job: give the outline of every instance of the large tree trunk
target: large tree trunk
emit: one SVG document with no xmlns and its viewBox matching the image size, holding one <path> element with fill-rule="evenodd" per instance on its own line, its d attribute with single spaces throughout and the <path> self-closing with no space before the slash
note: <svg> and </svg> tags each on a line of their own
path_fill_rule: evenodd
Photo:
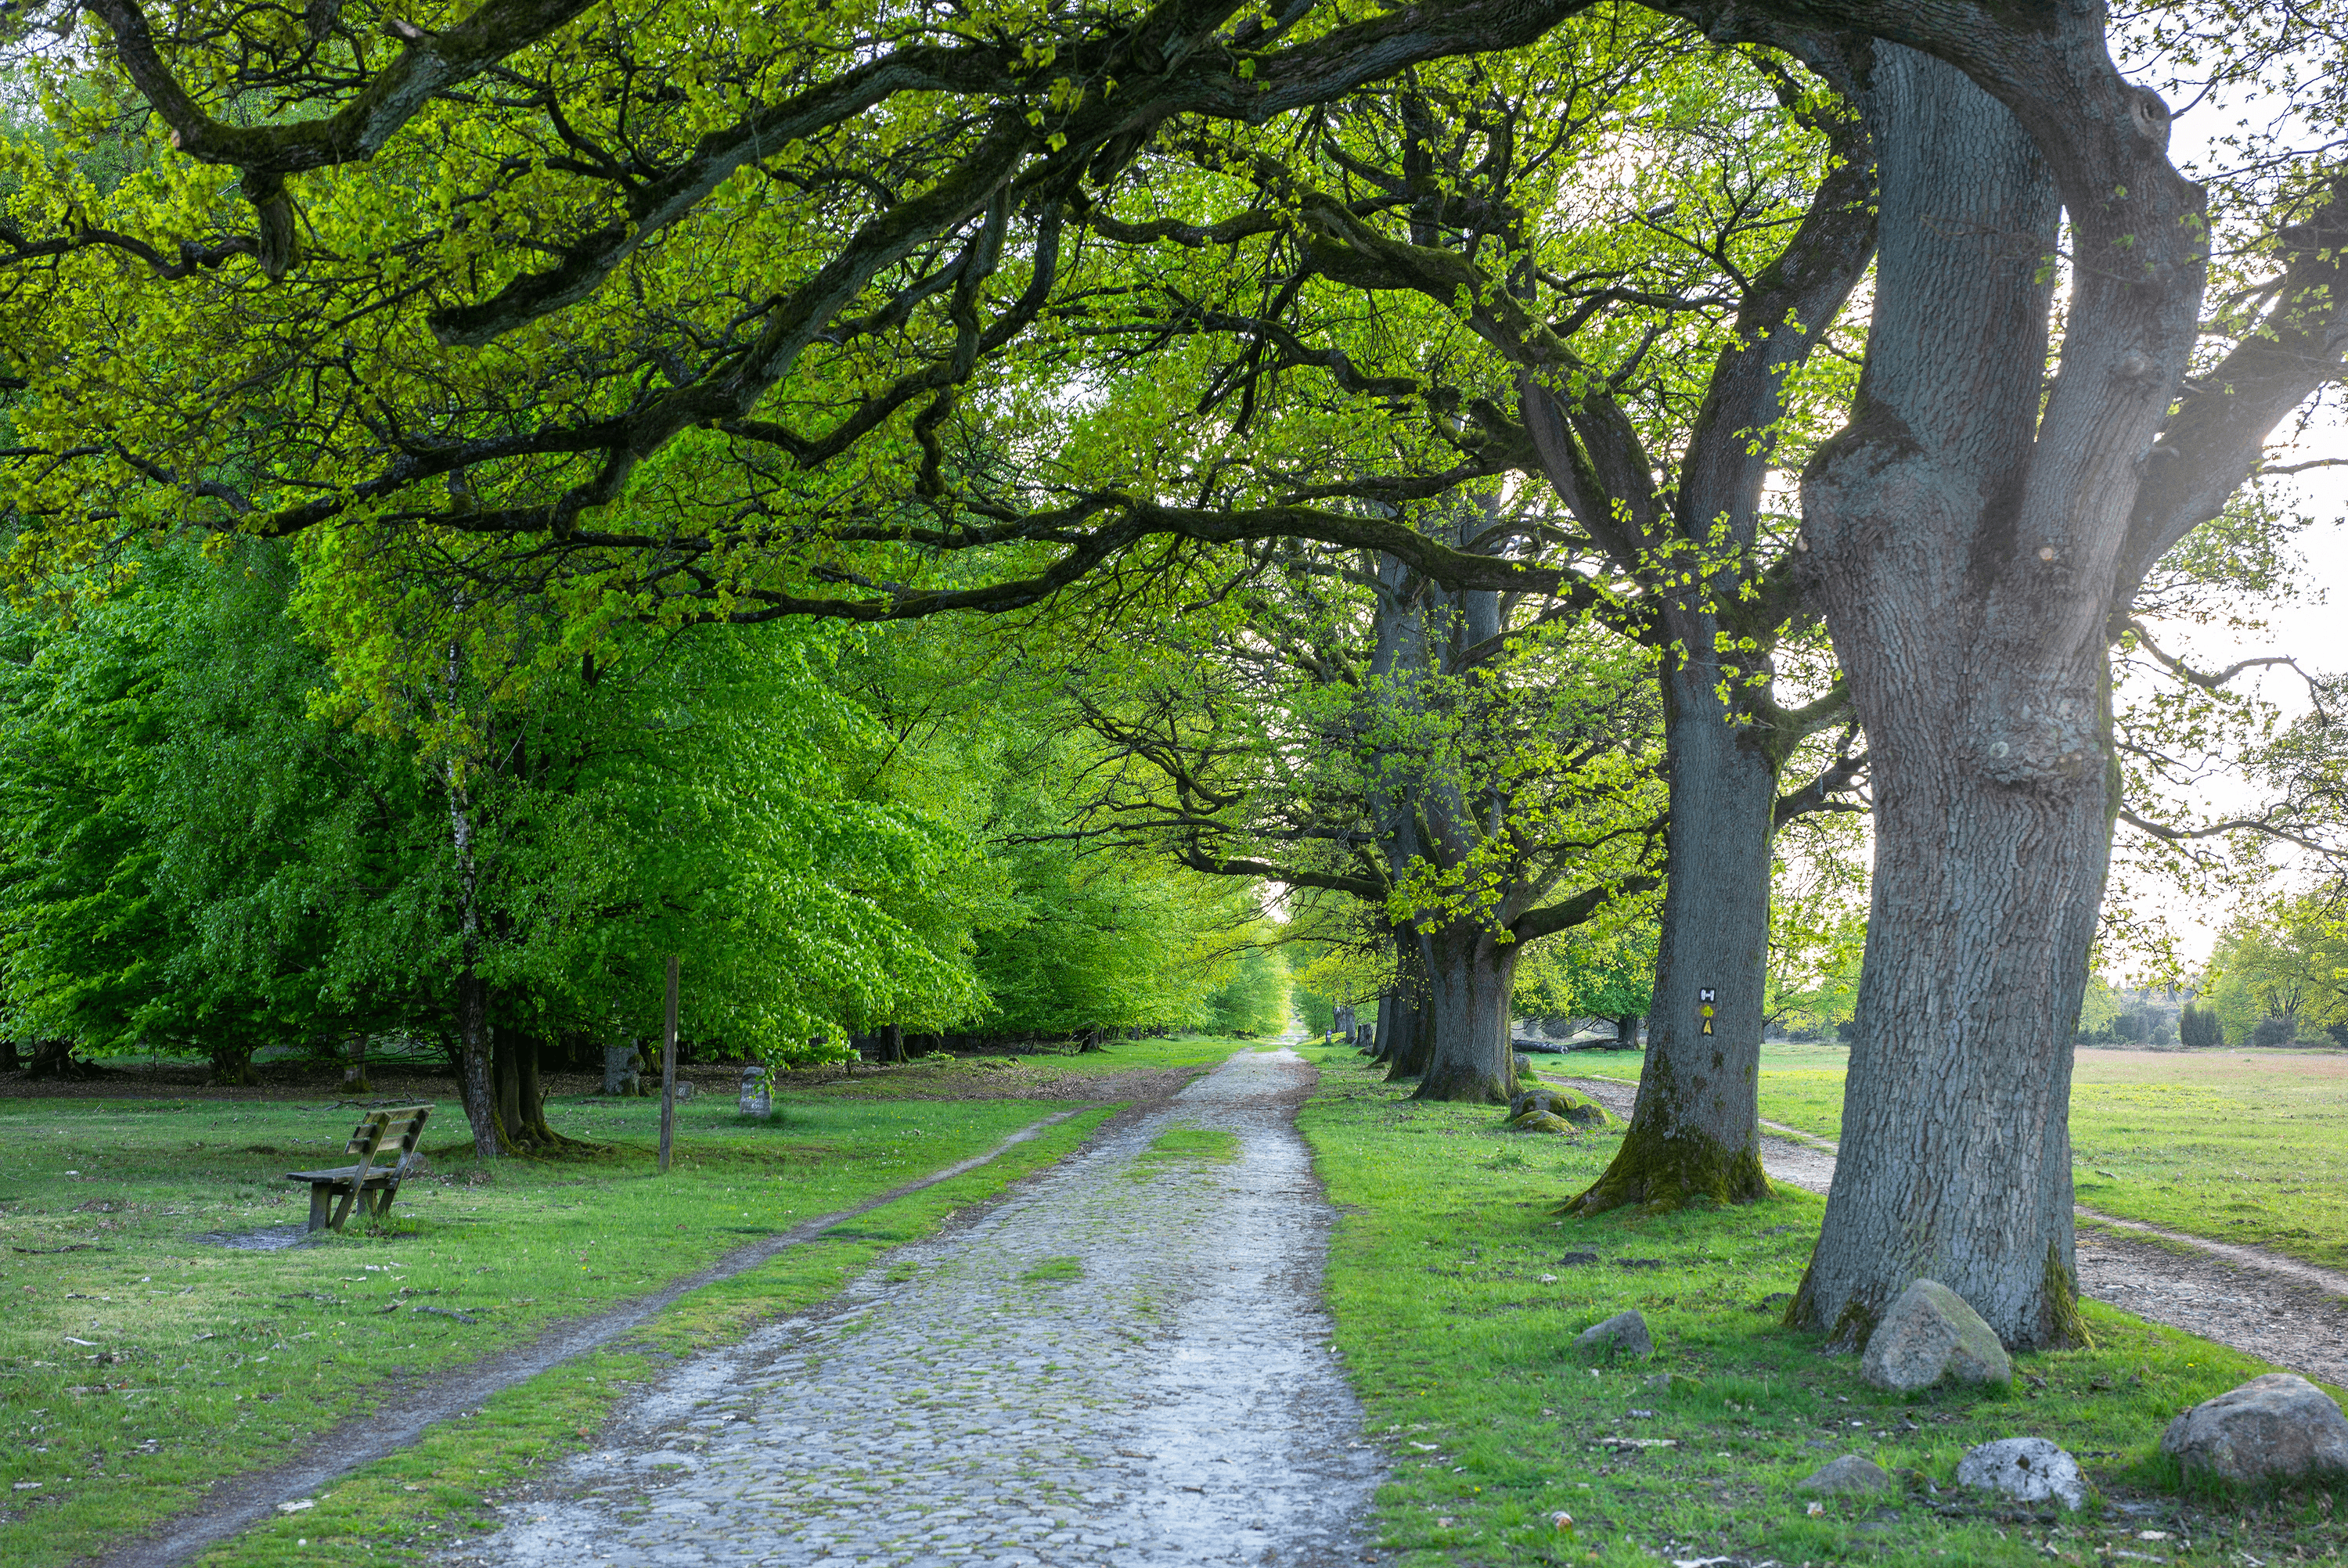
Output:
<svg viewBox="0 0 2348 1568">
<path fill-rule="evenodd" d="M 1882 234 L 1874 323 L 1853 425 L 1821 452 L 1804 478 L 1806 532 L 1818 599 L 1869 740 L 1877 804 L 1872 905 L 1835 1179 L 1822 1235 L 1788 1319 L 1861 1344 L 1891 1298 L 1917 1277 L 1937 1278 L 1969 1301 L 2010 1347 L 2062 1346 L 2083 1337 L 2075 1305 L 2067 1114 L 2071 1047 L 2103 887 L 2114 800 L 2103 618 L 2141 459 L 2191 343 L 2199 273 L 2178 256 L 2178 216 L 2096 211 L 2129 193 L 2071 175 L 2077 272 L 2060 375 L 2040 415 L 2059 200 L 2053 175 L 2014 118 L 1947 64 L 1880 45 L 1864 107 L 1876 131 Z M 2138 132 L 2073 117 L 2057 155 L 2077 165 L 2101 138 Z M 2143 203 L 2187 200 L 2163 163 L 2127 172 Z"/>
<path fill-rule="evenodd" d="M 459 1048 L 459 1092 L 479 1159 L 496 1159 L 501 1151 L 492 1075 L 492 1027 L 489 1016 L 487 981 L 468 963 L 457 979 L 457 1004 Z"/>
<path fill-rule="evenodd" d="M 1513 977 L 1520 945 L 1501 939 L 1472 922 L 1458 922 L 1437 931 L 1428 938 L 1430 1009 L 1433 1023 L 1431 1050 L 1414 1099 L 1482 1103 L 1506 1103 L 1517 1086 L 1509 1029 Z"/>
<path fill-rule="evenodd" d="M 212 1086 L 251 1086 L 259 1084 L 262 1081 L 252 1061 L 252 1045 L 248 1041 L 216 1039 L 208 1052 L 211 1067 L 208 1083 Z"/>
<path fill-rule="evenodd" d="M 1666 736 L 1672 812 L 1666 888 L 1647 1050 L 1632 1120 L 1617 1154 L 1596 1183 L 1565 1206 L 1565 1212 L 1591 1214 L 1624 1204 L 1672 1209 L 1701 1196 L 1724 1204 L 1750 1203 L 1769 1194 L 1759 1155 L 1757 1091 L 1777 773 L 1750 724 L 1733 724 L 1716 694 L 1717 662 L 1688 661 L 1666 673 Z"/>
<path fill-rule="evenodd" d="M 509 1029 L 497 1031 L 491 1052 L 491 1091 L 500 1134 L 500 1147 L 511 1153 L 527 1142 L 523 1129 L 524 1109 L 519 1058 L 530 1050 L 529 1043 L 514 1030 Z"/>
<path fill-rule="evenodd" d="M 1396 940 L 1400 960 L 1395 996 L 1396 1042 L 1388 1057 L 1389 1070 L 1385 1081 L 1391 1082 L 1422 1076 L 1432 1059 L 1435 1020 L 1430 989 L 1422 953 L 1425 944 L 1412 935 Z"/>
</svg>

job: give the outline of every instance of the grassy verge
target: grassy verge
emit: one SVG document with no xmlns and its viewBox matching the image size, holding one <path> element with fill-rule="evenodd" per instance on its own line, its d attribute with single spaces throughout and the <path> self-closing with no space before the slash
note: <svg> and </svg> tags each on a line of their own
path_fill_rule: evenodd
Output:
<svg viewBox="0 0 2348 1568">
<path fill-rule="evenodd" d="M 2216 1239 L 2247 1243 L 2334 1267 L 2348 1266 L 2348 1142 L 2340 1132 L 2348 1116 L 2348 1052 L 2307 1050 L 2166 1052 L 2081 1048 L 2075 1055 L 2071 1119 L 2076 1196 L 2088 1208 Z M 1839 1047 L 1774 1044 L 1765 1049 L 1758 1088 L 1762 1116 L 1828 1139 L 1838 1137 L 1847 1053 Z M 1628 1054 L 1578 1053 L 1539 1061 L 1549 1071 L 1636 1081 L 1642 1058 Z"/>
<path fill-rule="evenodd" d="M 1011 1132 L 1067 1105 L 1040 1099 L 902 1102 L 800 1094 L 783 1098 L 772 1122 L 744 1122 L 729 1102 L 700 1098 L 679 1106 L 679 1159 L 668 1178 L 654 1176 L 649 1143 L 657 1107 L 644 1102 L 550 1104 L 550 1119 L 571 1134 L 614 1141 L 602 1159 L 478 1165 L 464 1145 L 434 1149 L 430 1173 L 408 1183 L 388 1230 L 273 1252 L 225 1250 L 195 1237 L 303 1220 L 307 1194 L 279 1176 L 338 1151 L 352 1116 L 325 1103 L 0 1101 L 0 1294 L 10 1303 L 0 1341 L 0 1562 L 60 1564 L 187 1505 L 210 1481 L 286 1458 L 311 1434 L 378 1403 L 397 1382 L 492 1353 L 565 1317 L 644 1294 L 743 1245 L 991 1148 Z M 640 1342 L 671 1351 L 829 1294 L 875 1254 L 1071 1146 L 1111 1108 L 1099 1107 L 984 1168 L 870 1214 L 838 1238 L 790 1250 L 759 1269 L 693 1293 L 664 1314 Z M 482 1414 L 503 1436 L 435 1435 L 392 1487 L 445 1512 L 478 1491 L 502 1459 L 519 1435 L 576 1431 L 612 1397 L 614 1361 L 607 1356 L 534 1381 Z M 329 1522 L 324 1499 L 291 1520 L 287 1546 Z M 450 1453 L 485 1460 L 448 1471 Z"/>
<path fill-rule="evenodd" d="M 2337 1553 L 2338 1527 L 2314 1499 L 2180 1501 L 2156 1442 L 2176 1411 L 2272 1368 L 2217 1346 L 2086 1303 L 2096 1348 L 2023 1357 L 2011 1393 L 1942 1390 L 1912 1399 L 1882 1395 L 1859 1380 L 1855 1358 L 1822 1358 L 1814 1340 L 1776 1326 L 1816 1237 L 1822 1200 L 1792 1190 L 1755 1207 L 1647 1218 L 1620 1210 L 1594 1220 L 1557 1220 L 1549 1209 L 1601 1170 L 1620 1132 L 1554 1136 L 1504 1132 L 1494 1109 L 1411 1104 L 1349 1051 L 1305 1050 L 1323 1063 L 1322 1084 L 1300 1119 L 1332 1201 L 1348 1209 L 1334 1240 L 1326 1285 L 1341 1354 L 1395 1471 L 1379 1496 L 1380 1544 L 1402 1563 L 1640 1563 L 1729 1555 L 1791 1565 L 1857 1559 L 1939 1564 L 2104 1561 L 2119 1550 L 2182 1563 Z M 2087 1512 L 2057 1519 L 1958 1492 L 1952 1471 L 1967 1448 L 1999 1437 L 2044 1435 L 2076 1455 L 2099 1491 Z M 1895 1491 L 1867 1500 L 1807 1498 L 1795 1483 L 1844 1452 L 1862 1453 L 1895 1474 Z M 1572 1349 L 1576 1331 L 1632 1307 L 1643 1312 L 1659 1345 L 1652 1361 L 1597 1359 Z"/>
</svg>

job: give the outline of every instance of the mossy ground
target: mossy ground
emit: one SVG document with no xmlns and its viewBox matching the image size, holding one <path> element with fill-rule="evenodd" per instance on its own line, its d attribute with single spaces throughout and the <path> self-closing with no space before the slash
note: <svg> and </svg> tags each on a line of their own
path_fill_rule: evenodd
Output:
<svg viewBox="0 0 2348 1568">
<path fill-rule="evenodd" d="M 1818 1232 L 1823 1201 L 1795 1190 L 1750 1206 L 1555 1219 L 1552 1205 L 1590 1183 L 1614 1152 L 1620 1130 L 1535 1140 L 1508 1132 L 1490 1109 L 1409 1102 L 1351 1051 L 1306 1048 L 1323 1078 L 1300 1119 L 1332 1201 L 1346 1210 L 1333 1242 L 1327 1285 L 1339 1351 L 1395 1471 L 1378 1498 L 1379 1548 L 1402 1565 L 1595 1563 L 1622 1566 L 1719 1556 L 1794 1564 L 1850 1561 L 1957 1565 L 2105 1562 L 2118 1551 L 2176 1563 L 2339 1561 L 2343 1532 L 2319 1493 L 2250 1501 L 2182 1497 L 2156 1444 L 2177 1411 L 2272 1368 L 2224 1348 L 2087 1302 L 2096 1348 L 2020 1356 L 2010 1393 L 1944 1389 L 1910 1399 L 1880 1394 L 1859 1379 L 1857 1357 L 1822 1357 L 1818 1338 L 1777 1326 Z M 2055 1517 L 1959 1492 L 1952 1481 L 1957 1458 L 1977 1442 L 2026 1433 L 2045 1436 L 2077 1455 L 2098 1491 L 2086 1512 Z M 1844 1451 L 1866 1454 L 1899 1477 L 1900 1490 L 1879 1500 L 1807 1499 L 1794 1483 Z M 1574 1333 L 1628 1307 L 1643 1311 L 1660 1346 L 1653 1361 L 1592 1360 L 1571 1350 Z"/>
<path fill-rule="evenodd" d="M 2076 1199 L 2091 1209 L 2216 1239 L 2250 1244 L 2336 1268 L 2348 1268 L 2348 1054 L 2332 1050 L 2158 1051 L 2081 1048 L 2075 1054 L 2071 1118 Z M 1837 1046 L 1772 1044 L 1764 1048 L 1758 1088 L 1761 1116 L 1829 1139 L 1838 1136 L 1848 1050 Z M 1643 1058 L 1628 1053 L 1582 1052 L 1540 1059 L 1544 1070 L 1560 1074 L 1637 1081 Z"/>
</svg>

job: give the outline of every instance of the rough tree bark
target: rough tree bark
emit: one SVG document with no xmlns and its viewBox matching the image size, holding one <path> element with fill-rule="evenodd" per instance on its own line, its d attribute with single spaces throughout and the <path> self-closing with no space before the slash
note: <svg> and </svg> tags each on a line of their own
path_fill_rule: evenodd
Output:
<svg viewBox="0 0 2348 1568">
<path fill-rule="evenodd" d="M 1477 920 L 1458 920 L 1437 927 L 1425 938 L 1428 956 L 1427 1012 L 1432 1025 L 1430 1047 L 1414 1099 L 1506 1103 L 1517 1086 L 1509 1031 L 1513 978 L 1521 945 Z"/>
<path fill-rule="evenodd" d="M 1587 1214 L 1630 1204 L 1669 1209 L 1703 1195 L 1722 1203 L 1753 1202 L 1770 1193 L 1760 1161 L 1756 1089 L 1778 767 L 1750 726 L 1734 724 L 1715 693 L 1720 679 L 1717 658 L 1693 660 L 1673 649 L 1664 678 L 1672 811 L 1663 914 L 1647 1049 L 1632 1118 L 1621 1147 L 1597 1182 L 1565 1205 L 1565 1212 Z"/>
<path fill-rule="evenodd" d="M 1838 1164 L 1822 1235 L 1788 1319 L 1859 1345 L 1892 1296 L 1918 1276 L 1936 1277 L 1967 1298 L 2010 1347 L 2077 1342 L 2067 1113 L 2071 1045 L 2103 886 L 2116 794 L 2103 623 L 2137 477 L 2193 341 L 2202 274 L 2190 223 L 2199 199 L 2166 162 L 2166 109 L 2113 73 L 2095 19 L 2079 11 L 2019 39 L 2002 61 L 1996 37 L 1928 38 L 2034 118 L 2029 127 L 1950 63 L 1879 44 L 1862 102 L 1877 142 L 1882 238 L 1873 326 L 1852 425 L 1821 452 L 1804 477 L 1805 531 L 1816 592 L 1869 739 L 1877 804 L 1873 893 Z M 2060 375 L 2040 411 L 2059 213 L 2069 206 L 2075 278 Z M 2034 100 L 2031 70 L 2061 79 L 2070 102 Z"/>
</svg>

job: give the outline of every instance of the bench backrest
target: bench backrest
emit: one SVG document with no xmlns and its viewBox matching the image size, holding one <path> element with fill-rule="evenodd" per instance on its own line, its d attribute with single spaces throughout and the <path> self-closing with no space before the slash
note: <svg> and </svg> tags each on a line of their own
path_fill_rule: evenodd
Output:
<svg viewBox="0 0 2348 1568">
<path fill-rule="evenodd" d="M 355 1128 L 345 1152 L 364 1168 L 380 1163 L 399 1172 L 409 1163 L 433 1106 L 422 1104 L 369 1112 Z M 378 1153 L 386 1157 L 378 1162 Z"/>
</svg>

